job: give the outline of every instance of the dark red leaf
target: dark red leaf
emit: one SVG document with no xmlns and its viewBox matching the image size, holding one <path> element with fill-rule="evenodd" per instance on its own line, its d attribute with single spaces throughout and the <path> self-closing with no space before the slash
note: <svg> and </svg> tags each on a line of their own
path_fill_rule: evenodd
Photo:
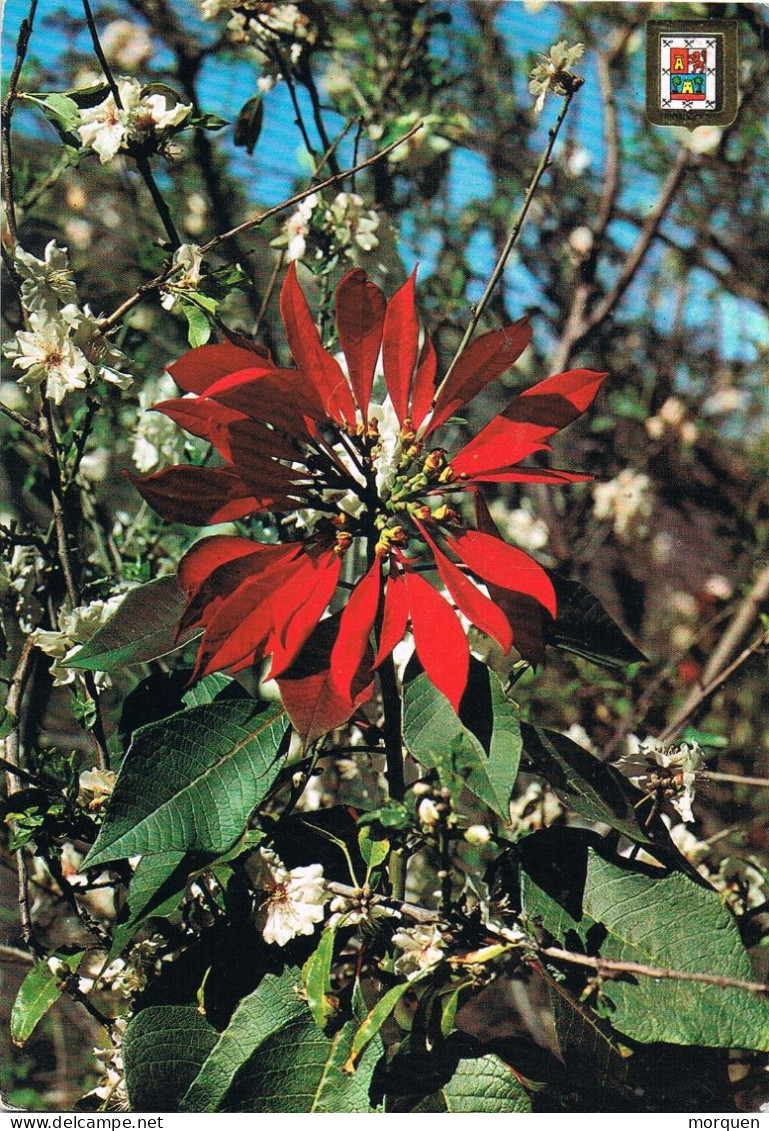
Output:
<svg viewBox="0 0 769 1131">
<path fill-rule="evenodd" d="M 368 418 L 368 410 L 376 365 L 381 347 L 386 305 L 386 299 L 380 288 L 368 280 L 365 272 L 356 267 L 342 279 L 336 291 L 336 321 L 339 338 L 344 353 L 355 398 L 364 420 Z"/>
<path fill-rule="evenodd" d="M 429 335 L 425 335 L 420 359 L 414 379 L 409 413 L 414 429 L 418 429 L 429 411 L 436 391 L 437 357 L 433 343 Z"/>
<path fill-rule="evenodd" d="M 325 611 L 336 589 L 341 566 L 341 555 L 332 550 L 308 552 L 305 556 L 312 568 L 296 574 L 291 580 L 280 587 L 273 600 L 273 607 L 276 636 L 270 673 L 270 679 L 283 674 L 292 663 Z"/>
<path fill-rule="evenodd" d="M 447 539 L 449 547 L 475 574 L 484 580 L 504 588 L 527 594 L 537 600 L 554 616 L 556 612 L 556 598 L 551 580 L 543 568 L 524 552 L 490 535 L 477 531 L 465 531 Z"/>
<path fill-rule="evenodd" d="M 496 641 L 505 654 L 509 652 L 513 639 L 512 628 L 506 616 L 497 605 L 478 589 L 476 585 L 452 562 L 443 554 L 422 524 L 418 523 L 419 528 L 432 551 L 438 573 L 446 588 L 459 609 L 475 627 Z"/>
<path fill-rule="evenodd" d="M 213 469 L 184 465 L 179 465 L 144 477 L 128 476 L 143 498 L 167 521 L 199 526 L 240 518 L 260 510 L 268 509 L 278 501 L 275 497 L 255 497 L 233 469 L 225 467 Z"/>
<path fill-rule="evenodd" d="M 502 328 L 486 333 L 471 343 L 463 352 L 437 398 L 433 417 L 428 428 L 428 434 L 474 398 L 491 382 L 512 366 L 531 341 L 532 333 L 527 317 Z"/>
<path fill-rule="evenodd" d="M 253 351 L 235 345 L 229 342 L 219 344 L 212 344 L 199 347 L 185 354 L 174 363 L 168 367 L 168 371 L 178 386 L 186 392 L 202 393 L 212 384 L 228 374 L 250 368 L 256 368 L 261 372 L 273 367 L 269 352 L 262 347 L 255 347 Z"/>
<path fill-rule="evenodd" d="M 403 576 L 392 567 L 386 584 L 383 614 L 383 622 L 374 666 L 378 667 L 386 657 L 390 655 L 397 644 L 402 640 L 406 630 L 408 619 L 408 597 Z"/>
<path fill-rule="evenodd" d="M 416 268 L 408 279 L 388 303 L 384 322 L 382 352 L 385 383 L 398 419 L 402 424 L 408 416 L 412 381 L 418 356 L 419 326 L 415 302 Z"/>
<path fill-rule="evenodd" d="M 428 677 L 438 690 L 444 694 L 457 713 L 467 681 L 469 666 L 469 648 L 465 634 L 456 615 L 451 607 L 424 578 L 415 572 L 407 571 L 405 578 L 416 651 Z"/>
<path fill-rule="evenodd" d="M 554 431 L 535 424 L 511 422 L 500 415 L 495 418 L 455 456 L 450 461 L 451 466 L 458 475 L 476 476 L 481 474 L 506 470 L 536 452 L 550 450 L 544 439 Z"/>
<path fill-rule="evenodd" d="M 338 635 L 331 653 L 331 667 L 334 672 L 335 684 L 342 693 L 348 694 L 355 676 L 360 670 L 363 658 L 370 646 L 369 641 L 378 610 L 381 587 L 381 562 L 377 559 L 367 573 L 355 586 L 341 616 Z"/>
<path fill-rule="evenodd" d="M 335 358 L 324 349 L 316 326 L 296 276 L 296 265 L 292 262 L 288 269 L 281 293 L 280 306 L 289 345 L 292 355 L 299 368 L 313 384 L 317 396 L 328 415 L 339 422 L 355 423 L 355 410 L 353 398 L 345 376 Z"/>
<path fill-rule="evenodd" d="M 336 614 L 318 624 L 294 663 L 277 681 L 283 702 L 294 727 L 306 746 L 347 721 L 356 709 L 373 694 L 373 683 L 371 679 L 372 652 L 364 653 L 358 670 L 353 674 L 351 686 L 341 686 L 336 668 L 330 657 L 338 632 L 340 616 Z"/>
<path fill-rule="evenodd" d="M 173 398 L 155 405 L 153 411 L 161 412 L 193 435 L 200 437 L 213 444 L 218 452 L 227 460 L 231 460 L 228 426 L 237 421 L 246 420 L 242 413 L 213 401 L 202 398 Z"/>
</svg>

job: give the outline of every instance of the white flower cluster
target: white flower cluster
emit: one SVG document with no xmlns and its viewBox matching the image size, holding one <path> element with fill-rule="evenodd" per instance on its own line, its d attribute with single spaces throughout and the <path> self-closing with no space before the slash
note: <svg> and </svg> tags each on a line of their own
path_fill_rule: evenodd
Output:
<svg viewBox="0 0 769 1131">
<path fill-rule="evenodd" d="M 611 521 L 617 539 L 626 545 L 648 537 L 653 509 L 653 500 L 650 478 L 645 474 L 624 468 L 616 478 L 603 483 L 596 484 L 593 491 L 595 517 L 601 521 Z"/>
<path fill-rule="evenodd" d="M 112 66 L 123 70 L 136 71 L 154 55 L 154 47 L 151 39 L 145 28 L 128 19 L 116 19 L 109 22 L 101 33 L 101 46 L 108 61 Z"/>
<path fill-rule="evenodd" d="M 566 40 L 562 40 L 551 47 L 547 55 L 540 56 L 542 61 L 536 64 L 530 73 L 529 92 L 536 97 L 534 109 L 536 114 L 542 110 L 548 92 L 562 96 L 568 94 L 574 87 L 576 79 L 570 70 L 582 57 L 585 50 L 584 45 L 580 43 L 570 46 Z"/>
<path fill-rule="evenodd" d="M 207 0 L 201 0 L 201 14 L 207 21 L 223 14 L 228 15 L 227 32 L 230 42 L 254 49 L 259 53 L 265 71 L 258 84 L 261 91 L 269 90 L 283 75 L 273 56 L 275 49 L 287 50 L 290 63 L 295 66 L 304 50 L 317 42 L 319 34 L 318 26 L 295 3 L 272 3 L 265 0 Z"/>
<path fill-rule="evenodd" d="M 670 800 L 673 807 L 685 823 L 692 823 L 694 819 L 692 805 L 695 794 L 696 771 L 701 767 L 704 759 L 703 751 L 696 742 L 686 743 L 666 747 L 656 739 L 651 738 L 640 741 L 631 734 L 628 741 L 629 756 L 644 759 L 645 767 L 641 772 L 630 776 L 630 780 L 640 788 L 650 792 L 659 791 Z"/>
<path fill-rule="evenodd" d="M 678 398 L 673 396 L 666 399 L 656 414 L 645 421 L 645 428 L 648 435 L 655 440 L 660 440 L 667 436 L 680 440 L 682 444 L 689 446 L 696 441 L 698 432 L 696 423 L 688 418 L 685 404 Z"/>
<path fill-rule="evenodd" d="M 394 964 L 395 973 L 405 976 L 408 981 L 412 981 L 423 972 L 437 966 L 445 957 L 445 941 L 438 926 L 434 924 L 421 924 L 414 927 L 400 929 L 392 935 L 392 944 L 403 952 Z"/>
<path fill-rule="evenodd" d="M 202 265 L 202 254 L 199 246 L 192 244 L 183 244 L 173 253 L 172 266 L 176 271 L 164 286 L 160 288 L 161 297 L 161 304 L 163 308 L 170 311 L 176 303 L 178 295 L 185 292 L 197 290 L 200 281 Z"/>
<path fill-rule="evenodd" d="M 314 250 L 314 257 L 318 260 L 342 254 L 353 260 L 358 250 L 368 253 L 374 250 L 380 242 L 375 234 L 380 222 L 377 213 L 370 209 L 365 209 L 363 199 L 356 193 L 340 192 L 328 208 L 323 208 L 321 198 L 314 193 L 302 200 L 295 211 L 286 221 L 283 233 L 272 242 L 272 246 L 286 247 L 288 260 L 293 261 L 304 258 L 308 251 L 308 243 Z"/>
<path fill-rule="evenodd" d="M 255 883 L 266 893 L 257 913 L 257 923 L 266 942 L 284 946 L 292 939 L 300 935 L 312 935 L 317 924 L 324 918 L 327 898 L 322 867 L 319 863 L 287 870 L 274 852 L 260 848 L 260 863 Z"/>
<path fill-rule="evenodd" d="M 90 770 L 82 771 L 79 776 L 78 803 L 93 811 L 98 811 L 106 804 L 114 789 L 116 778 L 116 772 L 109 770 L 104 770 L 94 767 Z"/>
<path fill-rule="evenodd" d="M 422 126 L 414 134 L 390 152 L 387 159 L 390 165 L 408 164 L 409 170 L 413 171 L 431 165 L 436 158 L 451 148 L 452 144 L 461 141 L 472 129 L 469 118 L 461 113 L 450 115 L 429 114 L 424 116 L 417 111 L 413 111 L 396 119 L 393 125 L 399 131 L 407 132 L 420 121 Z M 378 123 L 374 123 L 367 129 L 372 140 L 380 140 L 384 132 L 384 127 Z"/>
<path fill-rule="evenodd" d="M 123 354 L 113 346 L 101 331 L 98 322 L 87 305 L 81 308 L 76 303 L 77 295 L 65 248 L 59 248 L 53 240 L 46 247 L 42 260 L 18 247 L 14 261 L 22 278 L 22 302 L 28 316 L 28 329 L 19 331 L 2 349 L 23 374 L 17 381 L 29 392 L 38 387 L 58 405 L 68 393 L 83 390 L 99 376 L 123 389 L 127 388 L 132 379 L 114 368 L 125 360 Z"/>
<path fill-rule="evenodd" d="M 117 155 L 119 151 L 127 151 L 133 146 L 146 146 L 151 140 L 155 149 L 162 149 L 170 135 L 185 123 L 192 111 L 191 105 L 180 101 L 172 102 L 166 92 L 145 93 L 142 85 L 136 78 L 123 78 L 116 80 L 120 103 L 119 107 L 112 92 L 99 105 L 81 111 L 77 131 L 84 147 L 93 149 L 98 155 L 101 163 L 106 163 Z"/>
<path fill-rule="evenodd" d="M 60 631 L 36 629 L 31 635 L 34 644 L 55 661 L 50 668 L 54 686 L 62 686 L 72 683 L 75 678 L 75 671 L 67 665 L 82 644 L 89 640 L 116 610 L 124 598 L 121 593 L 105 601 L 97 600 L 85 606 L 76 607 L 70 612 L 62 612 L 59 617 Z M 96 673 L 96 685 L 109 686 L 109 677 L 104 673 Z"/>
</svg>

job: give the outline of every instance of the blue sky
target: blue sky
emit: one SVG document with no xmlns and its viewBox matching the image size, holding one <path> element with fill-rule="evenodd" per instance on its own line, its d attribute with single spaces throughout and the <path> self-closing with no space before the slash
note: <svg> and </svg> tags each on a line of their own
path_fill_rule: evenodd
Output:
<svg viewBox="0 0 769 1131">
<path fill-rule="evenodd" d="M 255 158 L 232 148 L 229 129 L 222 132 L 219 142 L 230 150 L 234 168 L 246 187 L 253 185 L 252 196 L 264 205 L 276 204 L 287 197 L 307 162 L 285 84 L 279 84 L 267 97 L 264 127 Z M 685 317 L 694 328 L 714 316 L 714 302 L 723 328 L 722 345 L 725 357 L 754 358 L 754 341 L 769 342 L 765 316 L 753 304 L 726 296 L 691 303 Z M 497 28 L 516 53 L 544 51 L 558 39 L 562 18 L 559 6 L 549 3 L 538 14 L 531 13 L 517 0 L 509 0 L 499 8 Z M 204 107 L 232 121 L 247 97 L 254 92 L 255 73 L 247 62 L 223 63 L 213 60 L 204 69 L 199 86 Z M 603 117 L 594 62 L 588 54 L 582 69 L 587 82 L 575 102 L 575 138 L 591 154 L 591 170 L 600 171 L 603 160 Z M 452 209 L 458 210 L 470 201 L 493 196 L 494 181 L 482 158 L 469 150 L 455 150 L 450 174 L 449 193 Z M 62 40 L 45 19 L 62 8 L 80 15 L 79 0 L 39 0 L 38 15 L 29 54 L 54 69 Z M 18 26 L 28 8 L 28 0 L 5 0 L 3 15 L 3 70 L 6 75 L 12 58 Z M 653 201 L 656 190 L 654 179 L 640 172 L 623 185 L 622 205 L 643 215 Z M 490 241 L 480 236 L 471 245 L 471 262 L 480 278 L 487 276 L 493 264 Z M 428 274 L 437 248 L 423 242 L 417 255 L 406 239 L 400 248 L 408 268 L 419 257 L 423 275 Z M 535 303 L 530 277 L 513 261 L 506 272 L 512 291 L 518 286 L 529 295 L 529 304 Z M 33 112 L 20 112 L 18 127 L 54 136 L 47 125 Z M 452 30 L 468 30 L 472 25 L 463 3 L 451 3 Z M 635 234 L 633 227 L 617 221 L 611 231 L 620 246 L 629 247 Z M 555 99 L 548 100 L 539 128 L 542 142 L 557 111 Z M 183 0 L 189 9 L 188 19 L 197 21 L 204 36 L 212 34 L 211 27 L 198 20 L 195 0 Z M 348 137 L 339 152 L 343 161 L 352 160 L 352 140 Z M 331 136 L 342 121 L 329 114 L 328 126 Z M 641 74 L 643 52 L 639 52 L 634 64 Z M 87 51 L 89 42 L 86 36 L 77 44 Z M 298 95 L 309 112 L 308 100 L 301 90 Z M 633 308 L 633 293 L 625 299 Z M 154 62 L 164 62 L 160 52 Z M 409 224 L 403 226 L 408 237 Z"/>
</svg>

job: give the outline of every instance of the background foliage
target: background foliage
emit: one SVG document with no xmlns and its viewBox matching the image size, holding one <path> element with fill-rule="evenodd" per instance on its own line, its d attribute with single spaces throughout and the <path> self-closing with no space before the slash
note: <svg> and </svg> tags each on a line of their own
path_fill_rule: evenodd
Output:
<svg viewBox="0 0 769 1131">
<path fill-rule="evenodd" d="M 760 5 L 717 5 L 717 14 L 739 20 L 741 109 L 733 126 L 683 131 L 650 127 L 643 117 L 643 37 L 646 18 L 707 16 L 710 5 L 410 2 L 275 5 L 288 23 L 253 45 L 226 4 L 128 0 L 94 7 L 102 48 L 115 74 L 169 87 L 191 110 L 181 129 L 101 163 L 76 126 L 106 92 L 51 98 L 104 83 L 81 4 L 40 1 L 21 73 L 11 80 L 17 33 L 29 5 L 6 0 L 3 43 L 5 83 L 14 82 L 11 177 L 4 181 L 5 338 L 25 329 L 14 243 L 38 258 L 52 239 L 67 247 L 78 291 L 125 357 L 130 389 L 101 378 L 42 415 L 8 360 L 4 373 L 2 625 L 6 687 L 0 977 L 7 1016 L 0 1037 L 0 1087 L 10 1102 L 46 1110 L 127 1102 L 137 1110 L 481 1111 L 754 1109 L 766 1099 L 767 997 L 738 984 L 766 981 L 768 723 L 765 655 L 769 533 L 767 396 L 767 34 Z M 208 459 L 205 447 L 147 409 L 175 391 L 163 367 L 224 329 L 254 337 L 289 362 L 277 297 L 287 260 L 297 258 L 325 339 L 333 334 L 333 286 L 358 264 L 391 295 L 418 262 L 418 305 L 445 372 L 503 247 L 562 100 L 550 95 L 537 116 L 527 80 L 537 55 L 561 39 L 586 44 L 577 91 L 522 235 L 482 316 L 481 331 L 532 314 L 534 344 L 454 427 L 467 437 L 538 377 L 580 364 L 612 375 L 593 411 L 556 440 L 553 465 L 587 470 L 596 483 L 493 488 L 490 509 L 505 536 L 555 571 L 560 609 L 542 668 L 475 663 L 460 718 L 412 662 L 403 675 L 407 779 L 426 787 L 388 804 L 375 705 L 304 759 L 278 702 L 258 699 L 257 677 L 213 675 L 188 688 L 195 642 L 173 651 L 182 599 L 172 575 L 198 529 L 158 518 L 123 474 Z M 405 982 L 389 920 L 374 909 L 279 948 L 264 941 L 254 914 L 258 845 L 269 842 L 288 870 L 320 863 L 349 916 L 362 877 L 386 904 L 390 847 L 406 844 L 411 854 L 407 899 L 442 928 L 444 955 Z M 701 745 L 692 823 L 639 758 L 637 740 L 649 735 Z M 223 240 L 216 238 L 394 143 L 422 120 L 423 130 L 358 174 Z M 210 244 L 201 276 L 134 296 L 165 269 L 176 246 Z M 128 592 L 116 619 L 63 623 L 62 613 Z M 611 961 L 715 976 L 715 981 L 662 980 L 611 970 Z M 119 778 L 88 778 L 100 751 Z M 249 532 L 272 541 L 280 531 L 262 519 Z M 32 630 L 59 635 L 47 652 Z M 58 663 L 78 644 L 77 668 Z M 61 556 L 62 523 L 74 576 Z"/>
</svg>

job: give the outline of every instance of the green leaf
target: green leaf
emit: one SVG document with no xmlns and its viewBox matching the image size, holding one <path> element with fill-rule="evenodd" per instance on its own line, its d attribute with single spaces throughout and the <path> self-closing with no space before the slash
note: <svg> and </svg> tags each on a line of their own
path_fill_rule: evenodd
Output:
<svg viewBox="0 0 769 1131">
<path fill-rule="evenodd" d="M 280 976 L 266 975 L 254 992 L 240 1002 L 229 1024 L 188 1089 L 183 1102 L 184 1110 L 312 1113 L 340 1113 L 371 1112 L 367 1091 L 374 1066 L 382 1051 L 381 1043 L 374 1044 L 354 1075 L 343 1075 L 342 1068 L 349 1054 L 356 1021 L 350 1021 L 331 1038 L 318 1031 L 309 1008 L 296 993 L 301 983 L 300 971 L 289 967 Z"/>
<path fill-rule="evenodd" d="M 539 975 L 546 985 L 552 1011 L 559 1051 L 564 1062 L 573 1073 L 583 1073 L 588 1065 L 595 1088 L 609 1088 L 624 1091 L 628 1068 L 628 1063 L 614 1038 L 607 1022 L 597 1016 L 589 1006 L 575 999 L 564 985 L 555 978 L 546 970 L 539 970 Z"/>
<path fill-rule="evenodd" d="M 235 146 L 246 148 L 248 155 L 252 155 L 259 138 L 261 132 L 264 114 L 263 96 L 259 94 L 249 98 L 240 111 L 235 122 L 233 141 Z"/>
<path fill-rule="evenodd" d="M 390 849 L 390 842 L 386 837 L 376 836 L 370 825 L 364 825 L 358 831 L 358 843 L 361 854 L 369 872 L 377 868 L 387 859 Z"/>
<path fill-rule="evenodd" d="M 188 325 L 188 342 L 191 348 L 196 348 L 207 343 L 211 334 L 211 323 L 206 313 L 194 304 L 183 301 L 180 304 Z"/>
<path fill-rule="evenodd" d="M 21 1046 L 25 1044 L 39 1022 L 61 995 L 64 990 L 67 972 L 72 973 L 76 971 L 85 952 L 80 950 L 69 953 L 60 950 L 51 955 L 66 967 L 64 974 L 52 972 L 47 960 L 40 961 L 31 969 L 22 982 L 11 1011 L 10 1027 L 11 1039 L 15 1045 Z"/>
<path fill-rule="evenodd" d="M 546 642 L 555 645 L 600 664 L 612 667 L 622 667 L 631 662 L 647 662 L 644 654 L 636 648 L 594 595 L 589 590 L 579 583 L 551 574 L 557 600 L 557 617 L 551 628 L 546 630 Z"/>
<path fill-rule="evenodd" d="M 286 758 L 283 741 L 287 729 L 284 711 L 279 705 L 234 699 L 193 708 L 137 730 L 123 762 L 101 831 L 83 866 L 91 867 L 128 856 L 175 852 L 223 853 L 243 834 L 252 813 L 270 789 Z"/>
<path fill-rule="evenodd" d="M 176 632 L 180 618 L 186 603 L 186 597 L 175 576 L 160 578 L 130 590 L 114 613 L 67 664 L 72 667 L 100 671 L 112 671 L 124 665 L 148 662 L 178 649 L 195 636 L 196 632 L 189 632 L 177 639 Z"/>
<path fill-rule="evenodd" d="M 402 982 L 392 987 L 382 995 L 357 1029 L 350 1050 L 350 1055 L 345 1067 L 347 1071 L 352 1071 L 362 1052 L 379 1033 L 383 1025 L 392 1013 L 400 1000 L 411 987 L 412 983 L 408 982 Z"/>
<path fill-rule="evenodd" d="M 320 944 L 304 965 L 302 975 L 308 1005 L 318 1028 L 324 1030 L 336 1011 L 336 1004 L 330 997 L 332 987 L 331 982 L 331 968 L 336 937 L 335 930 L 327 928 L 321 934 Z"/>
<path fill-rule="evenodd" d="M 52 93 L 47 96 L 41 104 L 50 120 L 54 122 L 64 133 L 72 133 L 80 125 L 80 110 L 76 102 L 71 98 L 65 95 L 57 93 Z"/>
<path fill-rule="evenodd" d="M 180 902 L 190 875 L 199 870 L 210 858 L 204 858 L 184 852 L 164 852 L 142 857 L 131 879 L 126 894 L 126 899 L 117 922 L 109 955 L 109 961 L 121 953 L 141 926 L 151 917 L 164 917 L 175 911 Z"/>
<path fill-rule="evenodd" d="M 187 690 L 182 697 L 182 702 L 188 707 L 194 707 L 212 703 L 225 698 L 244 698 L 247 694 L 240 684 L 231 677 L 221 672 L 214 672 L 204 677 Z"/>
<path fill-rule="evenodd" d="M 577 944 L 606 959 L 630 961 L 668 970 L 756 980 L 736 922 L 715 892 L 676 872 L 660 878 L 607 860 L 591 844 L 590 835 L 568 829 L 572 835 L 559 841 L 537 833 L 520 844 L 531 859 L 524 860 L 521 889 L 524 912 L 572 951 Z M 611 1027 L 637 1041 L 728 1048 L 769 1048 L 769 1002 L 744 989 L 639 975 L 603 982 L 603 997 L 611 1002 Z M 581 869 L 585 878 L 581 896 L 574 880 Z M 539 840 L 536 860 L 532 853 L 534 840 Z M 562 843 L 561 853 L 553 854 L 555 843 Z"/>
<path fill-rule="evenodd" d="M 129 1023 L 124 1034 L 123 1049 L 127 1089 L 132 1111 L 178 1111 L 183 1096 L 218 1040 L 219 1034 L 194 1006 L 152 1006 L 138 1012 Z"/>
<path fill-rule="evenodd" d="M 438 1091 L 412 1109 L 417 1112 L 425 1111 L 470 1114 L 487 1114 L 530 1113 L 532 1109 L 529 1093 L 507 1064 L 493 1052 L 475 1058 L 460 1058 L 452 1076 Z"/>
<path fill-rule="evenodd" d="M 424 672 L 406 684 L 404 694 L 404 739 L 412 755 L 426 767 L 441 770 L 450 761 L 451 769 L 473 793 L 488 805 L 505 822 L 509 822 L 509 801 L 518 771 L 521 748 L 521 740 L 517 708 L 505 695 L 500 681 L 481 664 L 473 660 L 468 690 L 458 718 L 447 699 L 431 684 Z M 492 724 L 490 734 L 484 732 L 490 720 Z"/>
<path fill-rule="evenodd" d="M 644 795 L 625 778 L 619 770 L 598 760 L 595 756 L 564 735 L 524 723 L 520 725 L 524 752 L 532 761 L 536 770 L 547 780 L 566 807 L 590 821 L 607 824 L 634 840 L 648 845 L 653 843 L 653 838 L 643 824 L 635 805 Z M 665 845 L 669 839 L 664 828 L 658 821 L 650 826 L 655 838 Z"/>
</svg>

